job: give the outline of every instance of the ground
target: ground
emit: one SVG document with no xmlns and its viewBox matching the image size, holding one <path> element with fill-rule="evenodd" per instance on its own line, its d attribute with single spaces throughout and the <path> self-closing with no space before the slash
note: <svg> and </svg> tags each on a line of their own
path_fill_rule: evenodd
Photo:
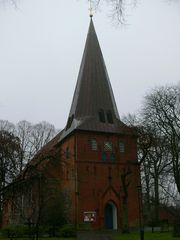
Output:
<svg viewBox="0 0 180 240">
<path fill-rule="evenodd" d="M 84 234 L 79 235 L 78 240 L 139 240 L 140 238 L 139 233 L 122 234 L 118 233 L 107 232 L 99 233 L 91 232 L 87 232 Z M 145 232 L 144 239 L 145 240 L 180 240 L 180 236 L 179 238 L 176 238 L 172 237 L 172 233 L 171 232 L 165 233 L 155 232 L 157 233 Z M 39 238 L 39 240 L 77 240 L 74 238 Z M 0 240 L 7 240 L 4 238 L 0 237 Z M 17 240 L 23 240 L 25 239 L 14 239 Z M 25 240 L 29 240 L 28 238 Z"/>
</svg>

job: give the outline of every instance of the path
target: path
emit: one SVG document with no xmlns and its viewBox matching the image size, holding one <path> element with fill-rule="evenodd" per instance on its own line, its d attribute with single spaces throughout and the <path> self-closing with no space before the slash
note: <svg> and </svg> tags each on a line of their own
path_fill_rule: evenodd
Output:
<svg viewBox="0 0 180 240">
<path fill-rule="evenodd" d="M 77 238 L 79 240 L 112 240 L 110 236 L 108 234 L 97 232 L 92 232 L 86 231 L 88 232 L 79 232 Z"/>
</svg>

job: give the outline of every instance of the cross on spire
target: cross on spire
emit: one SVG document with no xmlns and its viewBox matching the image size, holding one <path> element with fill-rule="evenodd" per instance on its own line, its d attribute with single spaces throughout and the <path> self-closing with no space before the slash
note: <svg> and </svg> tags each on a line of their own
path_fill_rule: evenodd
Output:
<svg viewBox="0 0 180 240">
<path fill-rule="evenodd" d="M 92 0 L 89 0 L 89 15 L 91 19 L 93 16 L 93 11 L 92 4 Z"/>
</svg>

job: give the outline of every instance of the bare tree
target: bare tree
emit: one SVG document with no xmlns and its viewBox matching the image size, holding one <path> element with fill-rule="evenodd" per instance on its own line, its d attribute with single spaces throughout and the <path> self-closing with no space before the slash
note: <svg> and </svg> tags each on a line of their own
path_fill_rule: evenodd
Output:
<svg viewBox="0 0 180 240">
<path fill-rule="evenodd" d="M 138 1 L 139 0 L 88 0 L 86 1 L 91 1 L 91 6 L 94 10 L 95 11 L 98 9 L 100 9 L 102 4 L 104 3 L 107 4 L 109 10 L 108 11 L 109 14 L 108 14 L 112 19 L 114 21 L 117 23 L 124 23 L 125 19 L 125 16 L 124 18 L 126 8 L 131 7 L 129 6 L 134 7 L 137 5 Z M 0 0 L 0 4 L 4 5 L 5 4 L 10 4 L 14 6 L 16 8 L 18 8 L 18 0 Z M 170 0 L 168 1 L 172 1 L 174 0 Z"/>
<path fill-rule="evenodd" d="M 0 179 L 0 186 L 3 187 L 13 180 L 19 171 L 19 154 L 21 153 L 20 140 L 15 136 L 13 134 L 6 131 L 0 131 L 0 172 L 1 170 Z"/>
<path fill-rule="evenodd" d="M 20 172 L 22 171 L 24 167 L 35 155 L 38 151 L 54 137 L 57 132 L 57 131 L 53 125 L 49 123 L 44 121 L 37 124 L 33 124 L 25 120 L 18 122 L 16 125 L 6 120 L 0 120 L 0 131 L 5 131 L 9 133 L 11 133 L 15 136 L 20 140 L 20 144 L 21 150 L 22 148 L 21 154 L 19 157 L 20 169 L 19 167 Z"/>
<path fill-rule="evenodd" d="M 16 10 L 18 7 L 18 1 L 20 0 L 0 0 L 0 6 L 3 5 L 1 6 L 6 6 L 7 4 L 12 5 Z"/>
<path fill-rule="evenodd" d="M 162 196 L 163 189 L 160 188 L 160 186 L 166 186 L 166 182 L 164 178 L 164 177 L 169 171 L 170 164 L 171 164 L 169 160 L 168 155 L 167 147 L 165 139 L 160 138 L 154 134 L 154 140 L 150 149 L 149 150 L 145 160 L 142 165 L 142 170 L 144 174 L 144 178 L 146 182 L 145 187 L 146 185 L 146 192 L 148 196 L 149 194 L 147 201 L 148 200 L 150 200 L 150 196 L 151 198 L 152 204 L 148 201 L 147 202 L 148 208 L 151 204 L 153 207 L 153 211 L 148 211 L 152 213 L 150 217 L 153 221 L 154 222 L 158 223 L 159 221 L 159 214 L 160 200 L 160 196 Z M 161 199 L 161 203 L 164 202 L 162 198 Z"/>
<path fill-rule="evenodd" d="M 25 165 L 29 162 L 33 155 L 32 152 L 33 151 L 32 148 L 33 148 L 31 142 L 30 142 L 32 127 L 33 127 L 31 123 L 27 121 L 24 120 L 19 122 L 18 123 L 16 126 L 16 134 L 19 138 L 20 139 L 21 149 L 23 150 L 20 157 L 20 161 L 21 165 L 20 172 L 22 171 Z"/>
<path fill-rule="evenodd" d="M 42 147 L 43 146 L 51 140 L 54 136 L 56 132 L 55 127 L 51 124 L 44 121 L 34 125 L 33 126 L 31 130 L 30 138 L 30 142 L 33 149 L 32 150 L 32 155 L 35 155 Z"/>
<path fill-rule="evenodd" d="M 124 13 L 127 7 L 132 6 L 136 6 L 137 2 L 137 0 L 103 0 L 92 0 L 92 7 L 95 11 L 100 8 L 102 7 L 100 6 L 104 3 L 108 6 L 109 10 L 109 17 L 114 21 L 117 23 L 124 23 Z"/>
<path fill-rule="evenodd" d="M 39 150 L 53 138 L 57 131 L 53 125 L 44 121 L 34 125 L 27 121 L 24 120 L 19 122 L 16 126 L 16 134 L 20 140 L 21 146 L 23 150 L 21 157 L 20 155 L 21 163 L 21 171 L 27 163 L 32 159 Z"/>
<path fill-rule="evenodd" d="M 177 86 L 163 87 L 154 90 L 151 94 L 147 95 L 145 100 L 143 112 L 144 119 L 153 127 L 153 131 L 162 136 L 166 140 L 167 144 L 166 146 L 169 152 L 168 159 L 171 163 L 172 171 L 174 175 L 174 179 L 177 187 L 178 192 L 180 193 L 180 135 L 180 84 L 175 85 Z"/>
<path fill-rule="evenodd" d="M 7 132 L 8 131 L 1 130 L 0 133 L 0 216 L 1 214 L 3 201 L 4 197 L 3 190 L 17 175 L 19 172 L 19 155 L 21 154 L 21 150 L 20 143 L 19 139 L 11 133 Z"/>
<path fill-rule="evenodd" d="M 123 211 L 122 214 L 122 230 L 124 233 L 128 233 L 129 231 L 128 214 L 128 189 L 130 184 L 130 180 L 129 175 L 131 175 L 132 172 L 131 171 L 129 166 L 128 165 L 125 169 L 124 167 L 121 173 L 121 177 L 122 191 L 122 200 L 123 198 L 122 204 L 122 208 L 123 206 L 122 211 Z"/>
<path fill-rule="evenodd" d="M 59 167 L 59 153 L 53 150 L 47 151 L 41 151 L 26 167 L 19 177 L 7 187 L 5 191 L 6 193 L 5 195 L 7 200 L 4 206 L 6 210 L 7 208 L 8 200 L 11 206 L 7 209 L 10 223 L 13 224 L 21 223 L 22 224 L 27 223 L 30 229 L 33 224 L 35 236 L 37 240 L 39 237 L 39 225 L 44 224 L 52 227 L 52 234 L 55 234 L 56 227 L 58 227 L 66 222 L 66 216 L 67 206 L 70 206 L 68 202 L 69 198 L 66 193 L 61 191 L 59 178 L 55 174 L 50 172 L 49 169 L 52 167 Z"/>
<path fill-rule="evenodd" d="M 139 117 L 130 115 L 123 119 L 129 125 L 135 129 L 138 136 L 138 158 L 141 165 L 141 177 L 144 195 L 144 201 L 146 216 L 148 222 L 158 223 L 159 217 L 159 210 L 160 204 L 165 203 L 173 202 L 175 197 L 177 197 L 176 190 L 172 181 L 172 166 L 171 155 L 169 149 L 169 143 L 168 139 L 152 120 L 153 118 L 152 113 L 150 109 L 148 117 L 143 110 Z M 144 109 L 146 106 L 144 104 Z M 175 189 L 173 190 L 169 189 Z"/>
<path fill-rule="evenodd" d="M 15 133 L 15 125 L 12 123 L 6 120 L 0 120 L 0 131 L 6 131 L 10 133 Z"/>
</svg>

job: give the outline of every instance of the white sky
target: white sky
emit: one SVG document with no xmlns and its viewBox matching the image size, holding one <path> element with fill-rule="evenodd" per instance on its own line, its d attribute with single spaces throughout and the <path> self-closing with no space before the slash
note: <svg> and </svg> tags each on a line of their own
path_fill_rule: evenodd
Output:
<svg viewBox="0 0 180 240">
<path fill-rule="evenodd" d="M 8 120 L 15 123 L 23 119 L 35 123 L 45 120 L 53 124 L 58 128 L 63 128 L 66 123 L 74 91 L 89 24 L 87 0 L 18 0 L 18 10 L 14 9 L 10 4 L 0 6 L 0 119 Z M 144 96 L 150 89 L 160 85 L 174 84 L 180 81 L 180 1 L 156 0 L 141 0 L 136 8 L 126 11 L 126 25 L 117 27 L 113 26 L 105 6 L 95 14 L 93 19 L 110 78 L 120 116 L 135 112 L 139 109 Z"/>
</svg>

